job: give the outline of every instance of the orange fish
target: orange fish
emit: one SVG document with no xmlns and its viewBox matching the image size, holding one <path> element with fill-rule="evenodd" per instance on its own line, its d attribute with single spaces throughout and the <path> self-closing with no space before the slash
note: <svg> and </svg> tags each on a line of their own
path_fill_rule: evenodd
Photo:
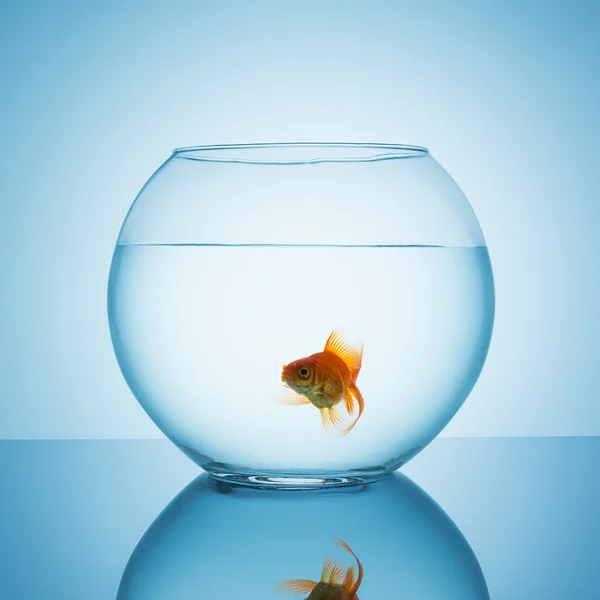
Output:
<svg viewBox="0 0 600 600">
<path fill-rule="evenodd" d="M 357 593 L 363 578 L 363 566 L 358 558 L 346 543 L 335 537 L 336 542 L 354 557 L 358 566 L 358 575 L 355 580 L 353 565 L 346 571 L 329 557 L 325 559 L 320 582 L 309 580 L 289 580 L 279 583 L 277 587 L 288 594 L 309 594 L 305 600 L 359 600 Z"/>
<path fill-rule="evenodd" d="M 282 367 L 282 381 L 298 395 L 287 397 L 280 402 L 290 405 L 312 404 L 320 410 L 323 426 L 327 429 L 331 426 L 340 429 L 343 419 L 339 409 L 343 402 L 348 413 L 352 414 L 356 400 L 359 409 L 358 416 L 347 428 L 341 430 L 343 435 L 347 434 L 356 424 L 360 418 L 364 409 L 364 400 L 355 382 L 361 369 L 363 348 L 354 349 L 344 342 L 339 333 L 334 330 L 329 337 L 323 351 L 294 361 Z"/>
</svg>

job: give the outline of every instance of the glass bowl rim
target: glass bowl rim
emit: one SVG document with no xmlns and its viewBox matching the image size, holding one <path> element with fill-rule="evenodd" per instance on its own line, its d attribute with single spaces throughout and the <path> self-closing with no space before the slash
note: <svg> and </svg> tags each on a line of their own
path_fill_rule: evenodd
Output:
<svg viewBox="0 0 600 600">
<path fill-rule="evenodd" d="M 305 164 L 325 162 L 371 162 L 384 160 L 418 158 L 430 155 L 428 148 L 422 146 L 403 144 L 378 143 L 336 142 L 271 142 L 267 143 L 240 143 L 181 147 L 173 150 L 172 158 L 180 158 L 208 162 L 242 163 L 249 164 Z M 335 151 L 331 156 L 320 155 L 298 158 L 282 158 L 276 157 L 254 158 L 256 151 L 265 150 L 282 150 L 282 155 L 289 149 L 305 150 L 309 149 Z M 237 154 L 231 155 L 219 156 L 220 152 L 232 151 Z M 243 154 L 251 150 L 251 157 L 244 159 Z M 362 154 L 356 156 L 356 151 L 365 150 Z M 350 155 L 344 156 L 344 150 Z M 376 151 L 369 154 L 369 150 Z"/>
</svg>

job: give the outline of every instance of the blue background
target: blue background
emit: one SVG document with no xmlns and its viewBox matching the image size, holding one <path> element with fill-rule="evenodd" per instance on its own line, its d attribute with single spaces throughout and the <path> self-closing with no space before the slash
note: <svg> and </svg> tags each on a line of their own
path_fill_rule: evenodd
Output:
<svg viewBox="0 0 600 600">
<path fill-rule="evenodd" d="M 126 388 L 113 355 L 106 318 L 106 284 L 114 243 L 127 209 L 144 182 L 176 146 L 214 143 L 309 140 L 373 141 L 424 144 L 462 187 L 478 215 L 490 249 L 497 286 L 497 319 L 488 362 L 470 398 L 442 435 L 453 436 L 600 435 L 600 403 L 596 402 L 600 329 L 597 237 L 600 232 L 598 145 L 600 129 L 600 4 L 593 2 L 302 1 L 46 2 L 24 1 L 0 6 L 0 266 L 3 284 L 0 299 L 0 438 L 137 438 L 161 436 Z"/>
</svg>

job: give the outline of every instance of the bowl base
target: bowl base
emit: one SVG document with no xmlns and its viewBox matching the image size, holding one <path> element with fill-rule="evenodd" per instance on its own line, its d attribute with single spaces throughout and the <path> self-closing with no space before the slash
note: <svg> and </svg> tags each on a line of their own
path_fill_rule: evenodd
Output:
<svg viewBox="0 0 600 600">
<path fill-rule="evenodd" d="M 259 473 L 246 469 L 220 463 L 211 463 L 202 465 L 211 478 L 230 483 L 264 489 L 283 490 L 299 490 L 333 488 L 362 485 L 378 481 L 391 471 L 386 468 L 378 468 L 337 473 L 325 473 L 311 470 L 285 471 L 263 471 Z"/>
</svg>

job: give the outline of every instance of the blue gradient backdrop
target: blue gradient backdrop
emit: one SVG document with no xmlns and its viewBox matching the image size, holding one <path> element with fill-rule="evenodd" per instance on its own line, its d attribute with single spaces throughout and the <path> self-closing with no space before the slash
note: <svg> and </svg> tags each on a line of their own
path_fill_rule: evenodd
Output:
<svg viewBox="0 0 600 600">
<path fill-rule="evenodd" d="M 130 395 L 113 356 L 106 319 L 105 292 L 112 251 L 123 217 L 138 190 L 174 147 L 206 143 L 288 140 L 330 140 L 398 142 L 426 145 L 464 190 L 479 218 L 490 248 L 497 285 L 497 322 L 488 361 L 475 390 L 443 436 L 600 435 L 600 407 L 597 384 L 600 351 L 599 208 L 600 4 L 594 1 L 557 2 L 335 1 L 253 1 L 93 2 L 25 0 L 0 5 L 0 267 L 3 281 L 0 297 L 0 438 L 156 437 L 161 435 Z"/>
</svg>

